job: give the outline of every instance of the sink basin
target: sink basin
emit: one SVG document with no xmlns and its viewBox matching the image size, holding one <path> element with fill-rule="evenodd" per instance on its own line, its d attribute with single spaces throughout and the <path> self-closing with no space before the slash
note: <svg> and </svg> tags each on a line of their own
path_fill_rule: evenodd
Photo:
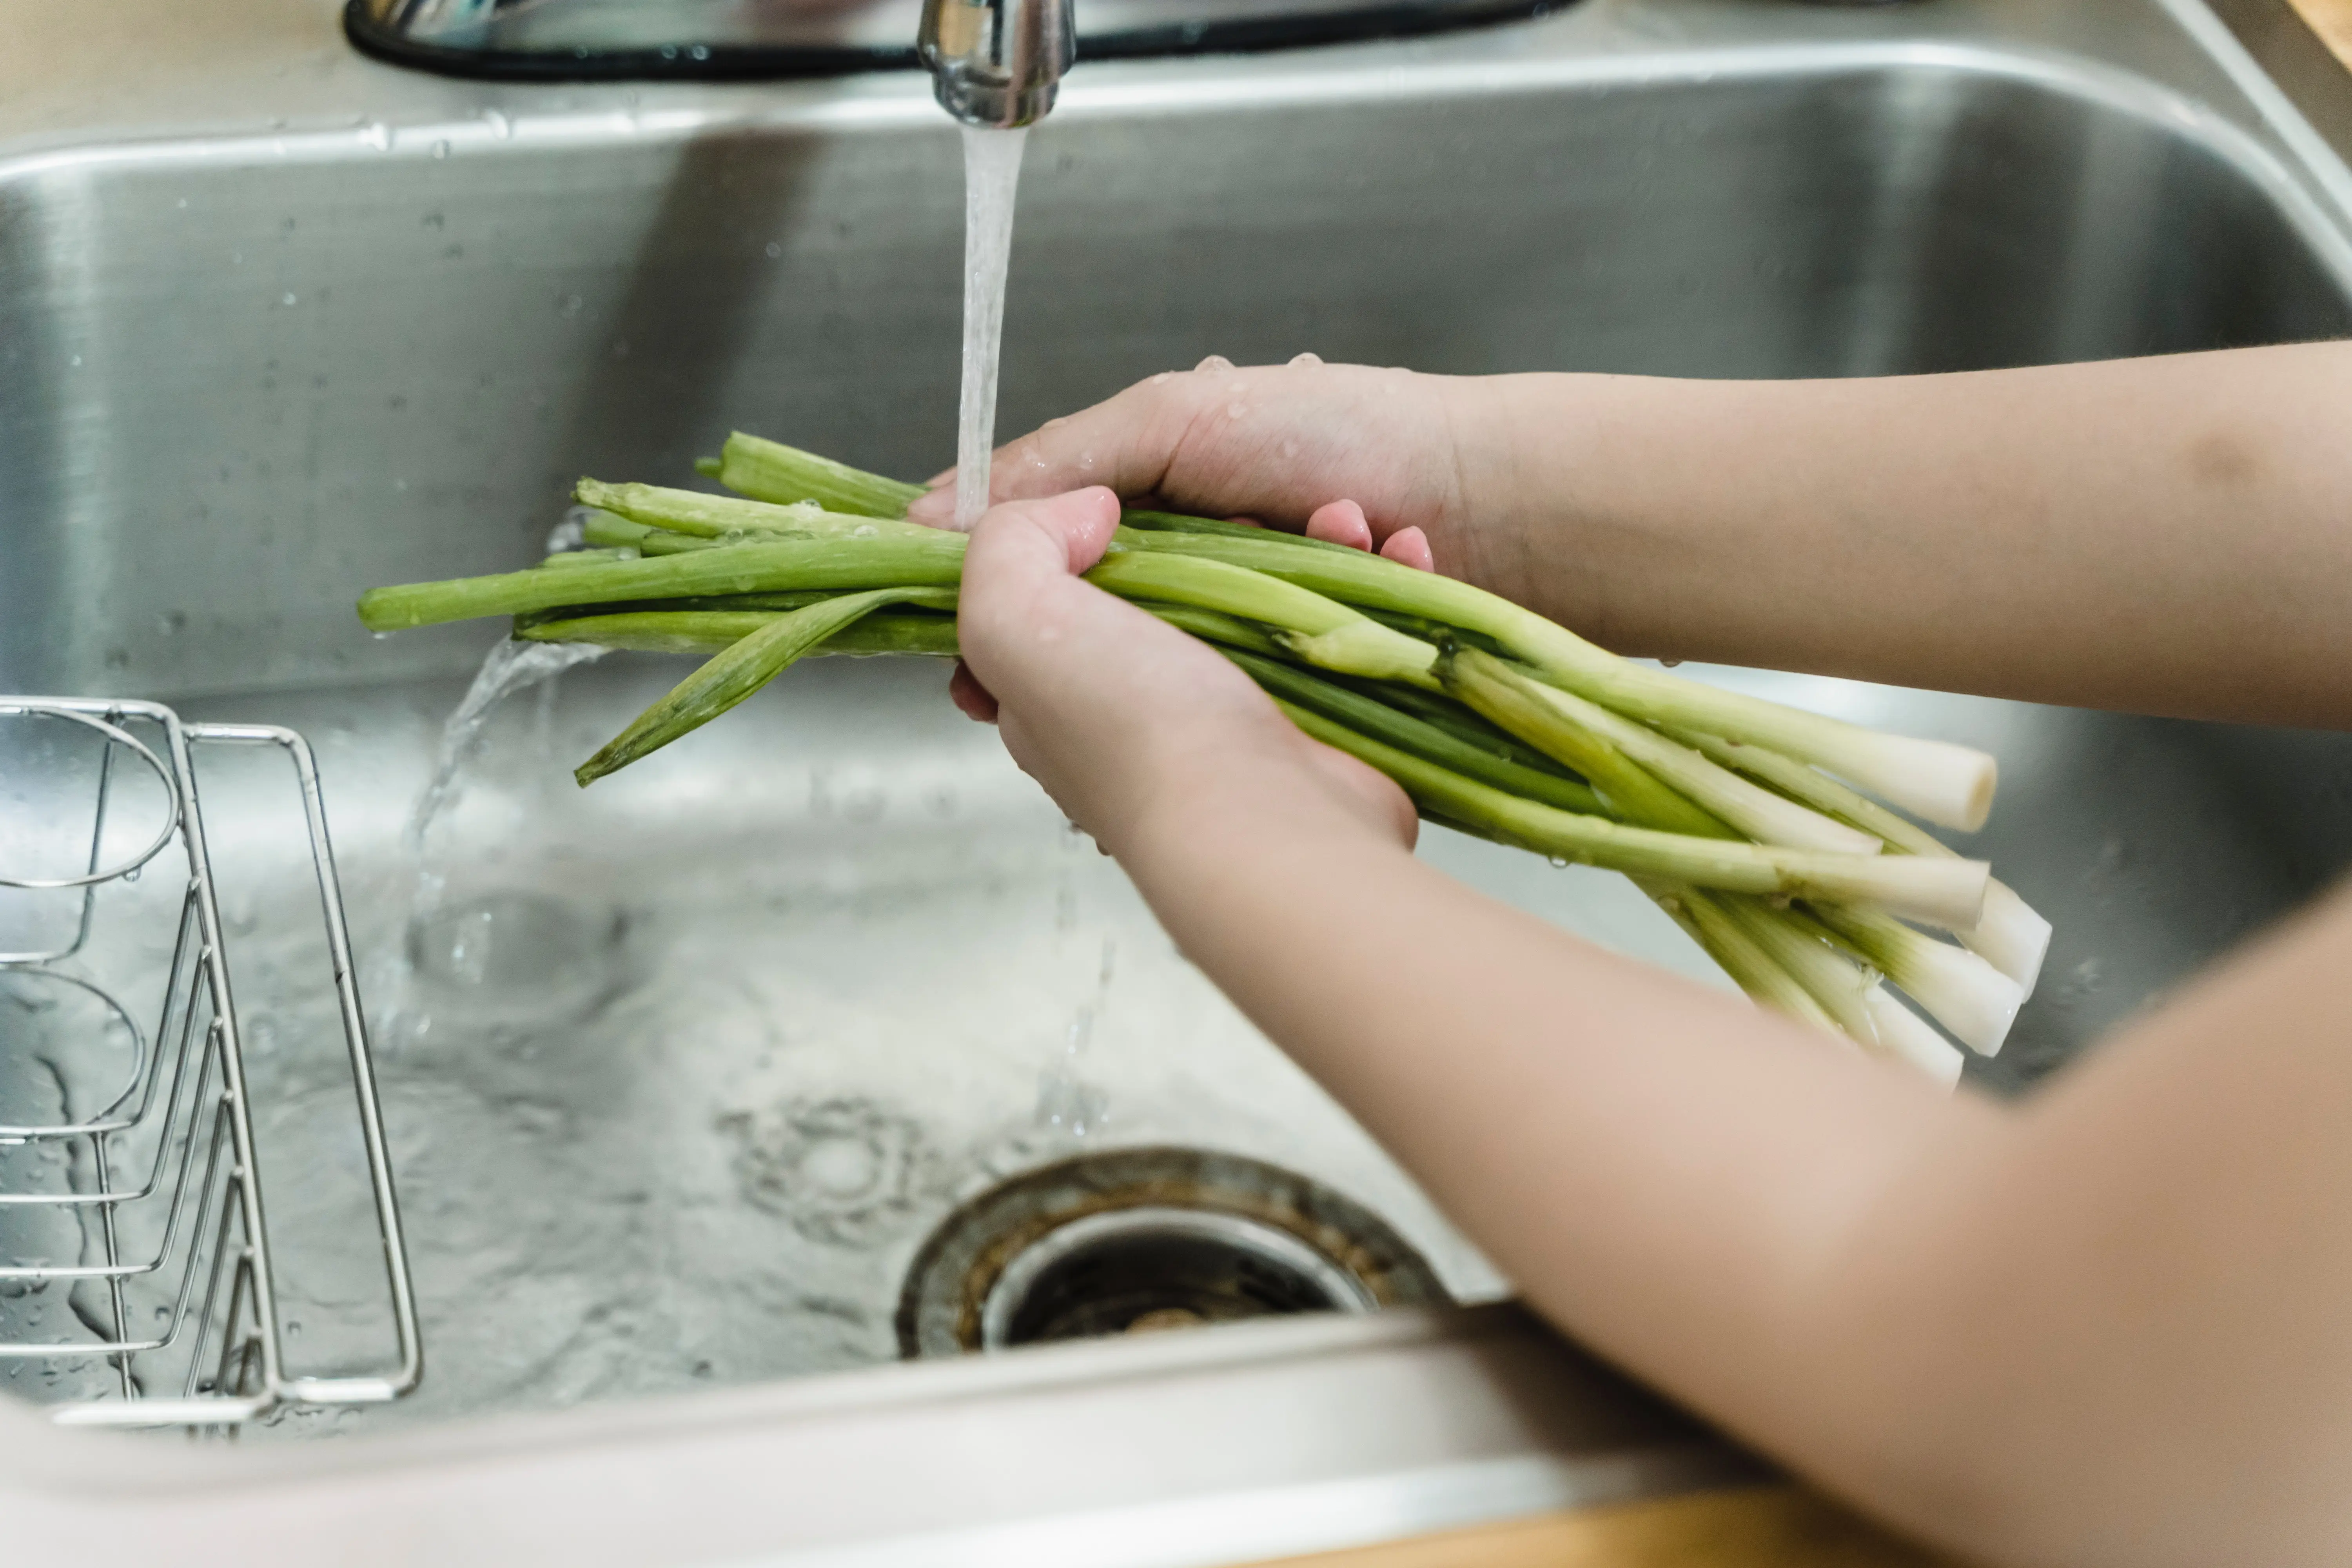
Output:
<svg viewBox="0 0 2352 1568">
<path fill-rule="evenodd" d="M 350 611 L 363 585 L 505 569 L 533 559 L 578 473 L 674 480 L 739 426 L 912 478 L 952 456 L 961 165 L 919 79 L 893 74 L 774 89 L 455 86 L 335 58 L 363 114 L 259 125 L 216 103 L 206 132 L 0 148 L 0 472 L 8 476 L 0 689 L 167 699 L 186 717 L 290 724 L 316 745 L 376 1044 L 431 1369 L 413 1398 L 369 1412 L 287 1415 L 268 1434 L 425 1432 L 453 1417 L 758 1384 L 896 1362 L 901 1280 L 929 1231 L 976 1191 L 1055 1160 L 1148 1144 L 1224 1151 L 1297 1171 L 1381 1216 L 1464 1304 L 1508 1286 L 1381 1151 L 1179 957 L 1123 879 L 945 699 L 939 667 L 843 658 L 806 666 L 722 722 L 584 794 L 567 770 L 680 673 L 674 662 L 618 655 L 514 690 L 464 736 L 443 729 L 498 633 L 476 625 L 370 640 Z M 1955 371 L 2352 332 L 2352 176 L 2201 9 L 2157 4 L 1830 8 L 1593 0 L 1555 18 L 1425 42 L 1083 70 L 1028 151 L 1007 314 L 1001 429 L 1010 432 L 1213 352 L 1246 363 L 1297 353 L 1467 374 L 1562 368 L 1751 378 Z M 2004 768 L 1993 825 L 1969 843 L 2057 924 L 2049 966 L 2003 1057 L 1969 1068 L 1993 1092 L 2019 1093 L 2249 931 L 2294 907 L 2352 857 L 2340 819 L 2352 742 L 1729 670 L 1700 673 L 1891 729 L 1985 745 Z M 328 1372 L 381 1350 L 364 1187 L 340 1182 L 349 1093 L 290 912 L 308 892 L 278 798 L 226 764 L 203 780 L 248 1037 L 291 1359 Z M 1467 880 L 1593 939 L 1721 984 L 1675 930 L 1619 881 L 1429 830 L 1424 853 Z M 108 1368 L 0 1363 L 0 1390 L 37 1400 L 102 1394 Z M 1141 1345 L 1004 1358 L 1115 1378 Z M 1329 1346 L 1299 1324 L 1269 1365 Z"/>
</svg>

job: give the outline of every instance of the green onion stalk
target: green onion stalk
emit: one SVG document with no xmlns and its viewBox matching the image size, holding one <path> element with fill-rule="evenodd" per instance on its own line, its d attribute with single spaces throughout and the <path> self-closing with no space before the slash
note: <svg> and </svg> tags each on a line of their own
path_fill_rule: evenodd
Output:
<svg viewBox="0 0 2352 1568">
<path fill-rule="evenodd" d="M 1958 853 L 1923 828 L 1835 779 L 1763 747 L 1748 745 L 1696 731 L 1670 728 L 1666 732 L 1725 765 L 1750 775 L 1793 799 L 1880 838 L 1888 851 L 1949 858 Z M 2032 995 L 2052 937 L 2052 924 L 1998 879 L 1989 881 L 1984 910 L 1975 928 L 1957 933 L 1961 943 L 2021 985 L 2021 999 Z"/>
<path fill-rule="evenodd" d="M 1899 989 L 1971 1049 L 1997 1050 L 2046 948 L 2048 926 L 2000 882 L 1881 801 L 1948 826 L 1975 826 L 1989 808 L 1995 770 L 1990 757 L 1943 742 L 1888 736 L 1619 659 L 1535 614 L 1474 587 L 1337 545 L 1213 520 L 1130 510 L 1087 580 L 1214 647 L 1264 689 L 1301 731 L 1386 773 L 1432 821 L 1501 843 L 1628 875 L 1759 1003 L 1950 1082 L 1959 1053 L 1888 989 Z M 704 662 L 575 771 L 583 787 L 676 742 L 814 654 L 956 656 L 956 610 L 966 539 L 904 520 L 920 489 L 740 433 L 699 469 L 733 494 L 583 479 L 583 546 L 515 573 L 371 589 L 359 602 L 362 623 L 379 633 L 474 617 L 511 616 L 516 637 L 701 657 Z M 1958 932 L 1958 947 L 1906 921 Z"/>
</svg>

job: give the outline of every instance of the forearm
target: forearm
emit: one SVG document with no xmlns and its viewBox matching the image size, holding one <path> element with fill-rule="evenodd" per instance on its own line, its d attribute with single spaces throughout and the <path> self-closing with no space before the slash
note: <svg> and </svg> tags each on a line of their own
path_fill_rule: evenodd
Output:
<svg viewBox="0 0 2352 1568">
<path fill-rule="evenodd" d="M 1993 1561 L 2079 1564 L 2342 1562 L 2352 1538 L 2340 1478 L 2352 1448 L 2341 1391 L 2352 1371 L 2341 1308 L 2352 1274 L 2340 1195 L 2352 1182 L 2352 1056 L 2340 1046 L 2352 911 L 2339 907 L 2105 1050 L 2021 1114 L 1931 1091 L 1790 1024 L 1604 953 L 1456 885 L 1411 858 L 1411 805 L 1391 782 L 1306 738 L 1218 655 L 1078 580 L 1112 538 L 1118 500 L 1097 489 L 995 508 L 965 557 L 959 701 L 1001 721 L 1012 754 L 1123 862 L 1181 948 L 1416 1173 L 1545 1311 L 1585 1341 L 1797 1468 L 1946 1542 Z M 1976 574 L 1977 624 L 2075 647 L 2121 638 L 2158 672 L 2157 699 L 2110 659 L 2107 691 L 2035 692 L 2158 706 L 2195 689 L 2202 643 L 2238 661 L 2334 652 L 2300 583 L 2273 582 L 2282 551 L 2340 582 L 2321 526 L 2332 477 L 2281 449 L 2257 463 L 2266 566 L 2207 560 L 2242 627 L 2184 610 L 2177 626 L 2151 620 L 2144 598 L 2183 594 L 2177 560 L 2141 561 L 2149 530 L 2190 528 L 2161 474 L 2138 497 L 2153 524 L 2064 489 L 2063 456 L 2021 428 L 2015 470 L 1946 496 L 1971 463 L 1944 426 L 2011 428 L 2010 403 L 2050 407 L 2065 387 L 1990 379 L 1859 387 L 1846 425 L 1823 390 L 1697 389 L 1695 430 L 1798 454 L 1742 486 L 1719 485 L 1637 384 L 1524 383 L 1528 417 L 1581 391 L 1596 407 L 1573 437 L 1616 456 L 1522 476 L 1531 496 L 1564 495 L 1536 534 L 1618 516 L 1631 543 L 1593 530 L 1582 560 L 1599 595 L 1636 601 L 1615 639 L 1683 653 L 1977 686 L 1939 575 Z M 1692 599 L 1642 605 L 1633 588 L 1673 528 L 1711 507 L 1732 519 L 1722 557 L 1685 544 Z M 1832 426 L 1910 447 L 1884 486 L 1838 489 L 1802 448 Z M 1431 384 L 1379 373 L 1285 367 L 1252 381 L 1358 385 L 1367 420 Z M 2146 457 L 2190 427 L 2176 408 L 2199 399 L 2165 367 L 2137 417 Z M 1832 594 L 1780 559 L 1791 534 L 1853 577 Z M 2067 576 L 2107 570 L 2083 541 L 2105 537 L 2136 591 L 2116 600 Z M 1883 547 L 1871 521 L 1918 488 L 1910 546 Z M 1396 491 L 1439 527 L 1493 500 Z M 1579 578 L 1559 574 L 1522 589 L 1574 616 Z M 2033 572 L 1986 573 L 1971 553 L 2040 548 Z M 1465 524 L 1453 564 L 1507 585 Z M 1740 597 L 1802 588 L 1814 602 L 1738 615 Z M 2064 393 L 2108 411 L 2133 399 L 2104 383 Z M 2002 521 L 2031 504 L 2053 541 Z M 1986 538 L 1962 550 L 1943 535 L 1973 521 Z M 2288 608 L 2265 619 L 2253 598 L 2267 586 Z M 1166 494 L 1184 479 L 1167 470 L 1137 482 Z M 2217 380 L 2241 379 L 2247 362 L 2206 363 Z M 1325 419 L 1351 441 L 1364 421 Z"/>
<path fill-rule="evenodd" d="M 2352 619 L 2340 612 L 2352 559 L 2352 342 L 1968 374 L 1845 381 L 1724 383 L 1546 374 L 1466 384 L 1456 430 L 1478 522 L 1471 568 L 1495 586 L 1623 652 L 1759 665 L 2038 700 L 2178 714 L 2352 726 Z"/>
<path fill-rule="evenodd" d="M 1998 1112 L 1969 1098 L 1954 1100 L 1750 1005 L 1601 951 L 1475 893 L 1391 845 L 1315 827 L 1329 815 L 1286 802 L 1280 779 L 1231 780 L 1254 804 L 1235 812 L 1213 796 L 1130 839 L 1121 858 L 1186 954 L 1404 1163 L 1545 1312 L 1603 1352 L 1778 1454 L 1851 1484 L 1853 1456 L 1905 1416 L 1895 1407 L 1854 1409 L 1823 1398 L 1901 1349 L 1840 1332 L 1836 1278 L 1891 1192 L 1952 1180 L 2005 1125 Z"/>
<path fill-rule="evenodd" d="M 1413 1173 L 1541 1310 L 1588 1344 L 1801 1471 L 1935 1539 L 1990 1561 L 2149 1564 L 2222 1561 L 2239 1548 L 2267 1563 L 2337 1562 L 2352 1531 L 2337 1482 L 2352 1431 L 2340 1408 L 2347 1353 L 2337 1310 L 2352 1265 L 2334 1208 L 2352 1169 L 2335 1125 L 2351 1083 L 2342 1052 L 2307 1048 L 2333 1022 L 2352 917 L 2341 910 L 2156 1024 L 2021 1120 L 1967 1095 L 1948 1100 L 1774 1016 L 1591 947 L 1473 893 L 1391 845 L 1347 827 L 1270 774 L 1229 780 L 1255 806 L 1168 812 L 1125 840 L 1125 864 L 1184 952 Z M 2211 1479 L 2217 1443 L 2254 1468 L 2224 1486 Z M 2268 1160 L 2299 1173 L 2291 1188 L 2248 1177 Z"/>
</svg>

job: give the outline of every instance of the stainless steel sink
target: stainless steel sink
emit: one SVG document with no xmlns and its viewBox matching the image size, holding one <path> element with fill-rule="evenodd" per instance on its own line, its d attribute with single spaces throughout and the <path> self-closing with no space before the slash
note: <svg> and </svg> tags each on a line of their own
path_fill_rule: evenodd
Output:
<svg viewBox="0 0 2352 1568">
<path fill-rule="evenodd" d="M 0 110 L 0 689 L 162 697 L 190 716 L 292 724 L 316 743 L 349 896 L 425 1314 L 427 1378 L 403 1405 L 274 1429 L 363 1431 L 420 1478 L 477 1466 L 542 1501 L 570 1484 L 583 1562 L 622 1552 L 636 1502 L 576 1486 L 585 1453 L 626 1441 L 655 1474 L 735 1427 L 822 1432 L 847 1413 L 1067 1397 L 1126 1378 L 1132 1402 L 1090 1410 L 1139 1460 L 1219 1428 L 1185 1388 L 1239 1377 L 1229 1413 L 1267 1407 L 1333 1365 L 1397 1365 L 1456 1334 L 1520 1348 L 1458 1356 L 1388 1415 L 1442 1433 L 1437 1393 L 1538 1375 L 1575 1382 L 1578 1419 L 1504 1421 L 1478 1452 L 1580 1479 L 1374 1515 L 1406 1525 L 1693 1480 L 1693 1460 L 1633 1464 L 1677 1428 L 1515 1321 L 1438 1316 L 1418 1330 L 1304 1322 L 887 1373 L 899 1280 L 928 1228 L 980 1186 L 1076 1152 L 1165 1142 L 1251 1154 L 1307 1173 L 1382 1215 L 1466 1302 L 1507 1287 L 1381 1152 L 1178 958 L 1129 889 L 915 664 L 835 660 L 804 668 L 728 721 L 584 795 L 565 771 L 678 671 L 616 655 L 498 705 L 426 814 L 444 722 L 496 634 L 479 626 L 370 640 L 350 613 L 363 585 L 503 568 L 531 559 L 577 473 L 674 479 L 737 426 L 918 478 L 951 455 L 960 164 L 921 79 L 891 74 L 769 89 L 457 86 L 347 58 L 318 5 L 270 12 L 268 55 L 67 132 Z M 1203 354 L 1364 360 L 1465 374 L 1569 367 L 1732 377 L 1871 374 L 2081 359 L 2352 332 L 2352 177 L 2322 136 L 2337 101 L 2301 116 L 2192 0 L 1838 8 L 1702 0 L 1595 0 L 1540 23 L 1310 53 L 1081 68 L 1028 155 L 1008 312 L 1002 427 L 1011 431 Z M 2004 795 L 1977 847 L 2058 926 L 2044 984 L 1984 1084 L 2018 1092 L 2352 858 L 2340 817 L 2352 743 L 1725 670 L 1718 678 L 2000 753 Z M 279 915 L 305 894 L 273 801 L 227 770 L 205 783 L 238 961 L 296 1358 L 330 1371 L 382 1342 L 323 1100 L 347 1095 Z M 707 1502 L 739 1553 L 1297 1479 L 1443 1470 L 1443 1451 L 1387 1449 L 1359 1415 L 1339 1431 L 1108 1493 L 1031 1479 L 960 1514 L 893 1512 L 872 1478 L 848 1479 L 823 1525 Z M 1471 880 L 1595 939 L 1704 975 L 1680 935 L 1617 882 L 1431 832 L 1426 853 Z M 132 1480 L 118 1438 L 52 1448 L 0 1400 L 0 1452 L 44 1455 L 11 1515 L 65 1531 Z M 360 1510 L 362 1469 L 250 1445 L 203 1482 Z M 684 1401 L 540 1417 L 467 1438 L 444 1418 L 659 1394 Z M 94 1366 L 51 1384 L 0 1365 L 0 1391 L 87 1394 Z M 32 7 L 66 74 L 100 72 Z M 1228 1556 L 1347 1535 L 1236 1537 Z M 136 0 L 173 47 L 181 8 Z M 427 1487 L 425 1515 L 483 1504 Z M 925 1454 L 975 1453 L 931 1426 Z"/>
</svg>

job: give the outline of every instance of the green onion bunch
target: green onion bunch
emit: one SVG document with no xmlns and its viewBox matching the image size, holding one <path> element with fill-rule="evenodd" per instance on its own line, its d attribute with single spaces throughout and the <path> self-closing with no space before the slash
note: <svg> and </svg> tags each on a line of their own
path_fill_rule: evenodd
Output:
<svg viewBox="0 0 2352 1568">
<path fill-rule="evenodd" d="M 1255 680 L 1302 730 L 1395 779 L 1426 817 L 1467 834 L 1628 875 L 1755 1000 L 1952 1082 L 1961 1054 L 1888 990 L 1899 990 L 1962 1046 L 1996 1052 L 2038 973 L 2051 928 L 2013 892 L 1911 820 L 1973 830 L 1990 811 L 1996 770 L 1990 755 L 1946 742 L 1888 735 L 1619 658 L 1530 611 L 1465 584 L 1353 549 L 1230 522 L 1131 510 L 1088 580 L 1215 647 Z M 478 616 L 511 616 L 517 637 L 709 657 L 575 772 L 583 787 L 711 721 L 812 653 L 957 655 L 956 605 L 966 538 L 904 521 L 920 489 L 740 433 L 702 469 L 733 495 L 582 479 L 574 496 L 589 510 L 583 547 L 512 574 L 374 588 L 359 601 L 361 620 L 377 633 Z"/>
</svg>

